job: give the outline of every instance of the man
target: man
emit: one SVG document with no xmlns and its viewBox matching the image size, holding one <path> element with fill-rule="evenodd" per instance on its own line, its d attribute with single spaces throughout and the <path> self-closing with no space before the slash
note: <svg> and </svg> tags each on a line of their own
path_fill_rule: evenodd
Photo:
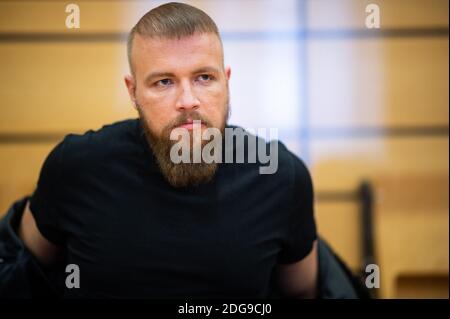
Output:
<svg viewBox="0 0 450 319">
<path fill-rule="evenodd" d="M 19 233 L 26 246 L 45 268 L 62 261 L 79 267 L 80 288 L 65 288 L 64 297 L 107 298 L 188 298 L 261 298 L 274 296 L 277 291 L 287 297 L 311 298 L 316 296 L 317 271 L 316 231 L 313 213 L 313 189 L 308 169 L 278 141 L 278 170 L 273 174 L 261 174 L 257 163 L 222 163 L 202 161 L 195 163 L 174 163 L 171 151 L 180 140 L 170 135 L 177 129 L 187 130 L 191 149 L 204 148 L 209 140 L 197 142 L 192 138 L 196 130 L 216 129 L 222 134 L 226 128 L 229 109 L 228 83 L 231 71 L 223 65 L 223 48 L 217 27 L 210 17 L 201 10 L 185 4 L 168 3 L 146 13 L 130 32 L 128 50 L 131 74 L 124 77 L 128 92 L 139 114 L 139 119 L 123 121 L 80 135 L 69 135 L 50 153 L 43 166 L 37 187 L 23 216 Z"/>
</svg>

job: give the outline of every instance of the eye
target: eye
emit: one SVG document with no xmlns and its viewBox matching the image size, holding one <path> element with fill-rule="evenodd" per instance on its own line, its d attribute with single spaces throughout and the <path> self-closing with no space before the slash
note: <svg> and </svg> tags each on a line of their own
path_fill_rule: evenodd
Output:
<svg viewBox="0 0 450 319">
<path fill-rule="evenodd" d="M 172 84 L 172 80 L 168 79 L 162 79 L 158 81 L 154 84 L 157 86 L 165 87 L 166 86 L 170 86 L 168 85 Z"/>
<path fill-rule="evenodd" d="M 202 74 L 197 77 L 198 82 L 199 81 L 204 83 L 211 82 L 209 81 L 213 80 L 213 76 L 212 76 L 208 74 Z"/>
</svg>

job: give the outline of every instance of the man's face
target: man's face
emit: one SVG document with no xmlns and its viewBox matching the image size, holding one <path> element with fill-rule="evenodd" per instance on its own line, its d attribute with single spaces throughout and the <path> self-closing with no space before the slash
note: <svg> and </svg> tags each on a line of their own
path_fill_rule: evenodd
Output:
<svg viewBox="0 0 450 319">
<path fill-rule="evenodd" d="M 225 126 L 226 116 L 228 112 L 228 81 L 230 74 L 229 68 L 225 70 L 223 66 L 223 55 L 221 43 L 217 36 L 211 33 L 203 33 L 180 39 L 148 38 L 136 35 L 133 44 L 132 57 L 134 73 L 134 79 L 130 77 L 126 78 L 127 86 L 133 99 L 146 123 L 152 135 L 161 137 L 165 129 L 172 128 L 187 123 L 191 120 L 203 120 L 207 126 L 215 127 L 221 129 Z M 191 129 L 189 124 L 182 127 Z"/>
<path fill-rule="evenodd" d="M 224 69 L 223 64 L 223 53 L 220 41 L 215 34 L 203 33 L 179 39 L 153 38 L 147 38 L 136 35 L 133 42 L 132 59 L 134 77 L 130 76 L 124 78 L 131 97 L 137 108 L 150 145 L 156 157 L 163 174 L 173 186 L 184 186 L 201 184 L 210 180 L 214 175 L 217 168 L 217 163 L 198 163 L 174 164 L 169 157 L 170 149 L 176 141 L 170 141 L 170 134 L 173 129 L 181 127 L 189 130 L 191 137 L 191 151 L 193 150 L 192 137 L 193 121 L 201 120 L 201 131 L 210 126 L 216 128 L 223 132 L 228 116 L 228 82 L 230 75 L 230 68 Z M 197 147 L 201 147 L 209 141 L 200 141 Z"/>
</svg>

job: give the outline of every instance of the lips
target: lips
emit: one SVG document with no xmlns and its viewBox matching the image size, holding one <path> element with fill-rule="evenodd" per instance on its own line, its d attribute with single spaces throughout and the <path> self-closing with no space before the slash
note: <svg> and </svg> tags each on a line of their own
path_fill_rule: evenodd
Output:
<svg viewBox="0 0 450 319">
<path fill-rule="evenodd" d="M 195 123 L 193 119 L 188 119 L 186 122 L 175 127 L 180 128 L 184 128 L 189 130 L 193 130 L 195 127 L 199 127 L 200 128 L 205 127 L 205 123 L 204 125 L 200 120 L 195 120 Z"/>
</svg>

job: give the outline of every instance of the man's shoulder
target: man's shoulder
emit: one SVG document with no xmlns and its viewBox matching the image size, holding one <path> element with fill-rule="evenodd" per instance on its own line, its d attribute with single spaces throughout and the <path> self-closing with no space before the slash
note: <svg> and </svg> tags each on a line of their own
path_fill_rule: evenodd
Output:
<svg viewBox="0 0 450 319">
<path fill-rule="evenodd" d="M 290 179 L 294 183 L 298 182 L 299 179 L 303 180 L 309 173 L 308 169 L 304 161 L 300 157 L 290 150 L 288 148 L 283 142 L 277 140 L 272 143 L 277 143 L 278 149 L 278 159 L 279 173 L 283 179 Z"/>
<path fill-rule="evenodd" d="M 273 138 L 272 137 L 269 130 L 262 132 L 251 130 L 235 125 L 227 125 L 227 128 L 232 129 L 233 133 L 238 139 L 245 135 L 256 139 L 255 145 L 258 149 L 262 145 L 264 145 L 265 149 L 264 151 L 266 155 L 271 155 L 271 161 L 275 156 L 278 166 L 276 172 L 273 174 L 269 174 L 283 179 L 286 181 L 296 178 L 303 178 L 309 174 L 307 167 L 303 160 L 297 155 L 290 150 L 288 148 L 277 136 Z M 255 166 L 266 165 L 262 163 L 257 150 L 256 151 L 257 162 Z M 267 137 L 264 137 L 265 133 Z"/>
<path fill-rule="evenodd" d="M 65 137 L 57 147 L 63 154 L 65 162 L 74 162 L 98 159 L 111 154 L 111 152 L 117 153 L 121 150 L 128 149 L 135 143 L 139 133 L 139 119 L 128 119 L 105 125 L 96 130 L 89 130 L 81 134 L 68 134 Z"/>
<path fill-rule="evenodd" d="M 91 146 L 100 147 L 106 147 L 117 144 L 117 142 L 135 137 L 138 127 L 138 119 L 127 119 L 102 126 L 101 128 L 94 130 L 92 129 L 80 134 L 72 133 L 65 136 L 63 143 L 68 144 L 68 146 L 73 148 L 82 147 L 82 148 Z"/>
<path fill-rule="evenodd" d="M 131 137 L 135 135 L 137 131 L 139 123 L 137 119 L 127 119 L 120 121 L 116 122 L 102 126 L 100 129 L 94 130 L 89 130 L 81 134 L 76 134 L 72 133 L 67 135 L 64 140 L 72 143 L 85 145 L 91 143 L 103 143 L 114 142 L 110 139 L 117 139 Z"/>
</svg>

